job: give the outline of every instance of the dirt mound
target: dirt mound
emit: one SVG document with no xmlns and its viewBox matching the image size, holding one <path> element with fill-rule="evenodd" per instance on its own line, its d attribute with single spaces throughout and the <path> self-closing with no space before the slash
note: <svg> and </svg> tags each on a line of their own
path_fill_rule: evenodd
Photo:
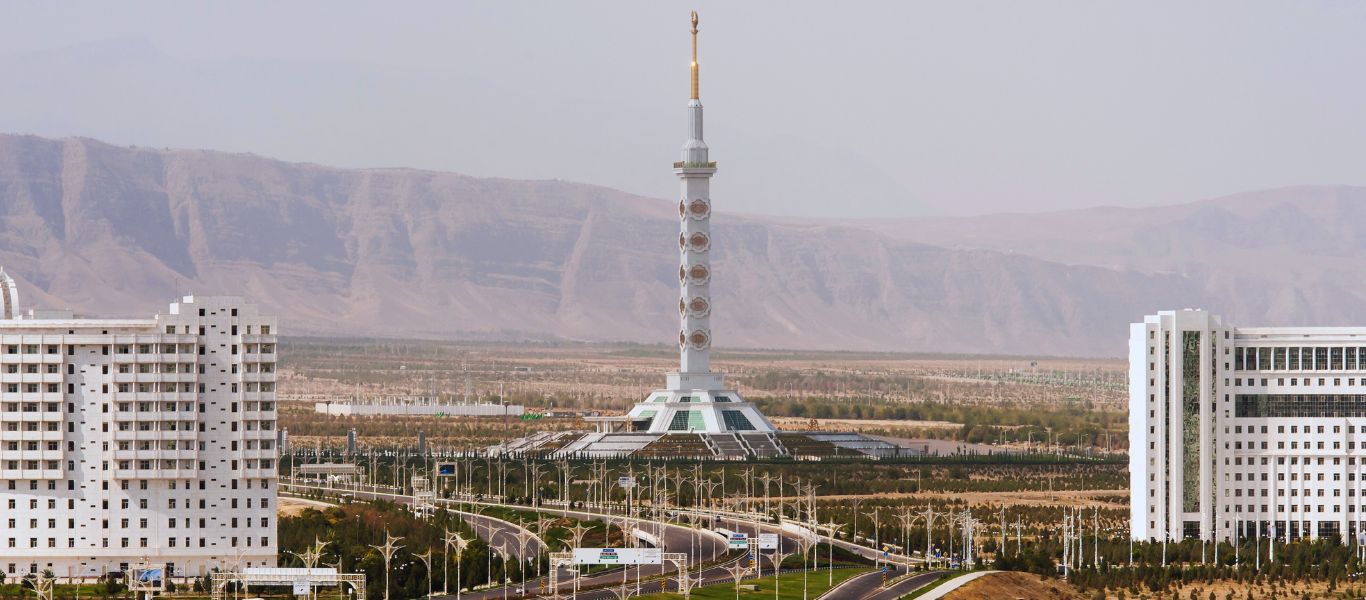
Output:
<svg viewBox="0 0 1366 600">
<path fill-rule="evenodd" d="M 946 595 L 944 600 L 1013 600 L 1017 599 L 1036 600 L 1084 600 L 1085 597 L 1067 583 L 1056 579 L 1045 580 L 1034 574 L 1009 572 L 988 574 Z"/>
</svg>

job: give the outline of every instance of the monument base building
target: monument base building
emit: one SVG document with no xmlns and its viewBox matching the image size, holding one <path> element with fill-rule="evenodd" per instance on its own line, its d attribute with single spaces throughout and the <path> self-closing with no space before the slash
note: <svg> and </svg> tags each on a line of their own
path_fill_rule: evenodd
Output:
<svg viewBox="0 0 1366 600">
<path fill-rule="evenodd" d="M 1366 537 L 1366 372 L 1366 327 L 1237 327 L 1204 310 L 1162 311 L 1130 326 L 1130 455 L 1132 536 L 1137 540 L 1227 540 L 1270 536 L 1282 540 L 1335 537 L 1346 543 Z"/>
<path fill-rule="evenodd" d="M 709 182 L 718 169 L 703 138 L 703 106 L 700 100 L 697 54 L 697 13 L 692 14 L 691 96 L 688 105 L 688 135 L 673 169 L 680 181 L 678 253 L 679 371 L 666 374 L 664 388 L 655 391 L 624 416 L 588 418 L 598 429 L 594 432 L 545 432 L 486 449 L 494 455 L 520 454 L 567 458 L 594 458 L 631 456 L 730 459 L 775 457 L 896 456 L 904 451 L 892 443 L 852 433 L 780 433 L 754 405 L 744 400 L 737 390 L 726 388 L 723 374 L 710 371 L 710 363 L 713 272 L 710 265 L 712 201 Z"/>
</svg>

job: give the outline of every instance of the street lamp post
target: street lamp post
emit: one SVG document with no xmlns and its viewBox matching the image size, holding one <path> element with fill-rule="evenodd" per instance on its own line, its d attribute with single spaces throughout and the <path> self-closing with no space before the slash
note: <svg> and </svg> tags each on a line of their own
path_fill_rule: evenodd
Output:
<svg viewBox="0 0 1366 600">
<path fill-rule="evenodd" d="M 456 550 L 457 580 L 457 600 L 460 600 L 461 589 L 460 578 L 461 558 L 468 541 L 458 533 L 452 533 L 448 528 L 445 533 L 444 544 L 448 554 L 451 549 Z M 443 595 L 449 595 L 449 584 L 448 573 L 449 557 L 443 563 Z"/>
<path fill-rule="evenodd" d="M 430 548 L 423 554 L 414 556 L 422 561 L 426 569 L 426 577 L 428 580 L 428 593 L 426 597 L 430 599 L 432 595 L 432 575 L 431 564 L 432 552 Z"/>
<path fill-rule="evenodd" d="M 390 563 L 395 552 L 404 546 L 395 546 L 395 542 L 404 539 L 400 537 L 393 537 L 386 529 L 385 533 L 386 541 L 383 546 L 370 545 L 382 554 L 385 564 L 385 581 L 384 600 L 390 600 L 390 588 L 389 584 L 390 576 Z"/>
<path fill-rule="evenodd" d="M 828 539 L 828 557 L 827 561 L 828 581 L 828 589 L 833 589 L 833 542 L 836 535 L 845 525 L 831 521 L 827 526 L 830 531 L 830 536 Z"/>
</svg>

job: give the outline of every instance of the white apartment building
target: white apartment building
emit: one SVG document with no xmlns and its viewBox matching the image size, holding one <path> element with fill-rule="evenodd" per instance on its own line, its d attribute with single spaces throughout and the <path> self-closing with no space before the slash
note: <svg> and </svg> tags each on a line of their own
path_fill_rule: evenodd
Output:
<svg viewBox="0 0 1366 600">
<path fill-rule="evenodd" d="M 148 563 L 167 563 L 174 575 L 201 575 L 216 566 L 275 566 L 277 551 L 275 512 L 278 450 L 275 407 L 276 321 L 237 297 L 187 297 L 151 319 L 76 319 L 70 311 L 31 311 L 0 321 L 0 539 L 0 568 L 11 577 L 50 569 L 59 577 L 91 577 Z"/>
<path fill-rule="evenodd" d="M 1204 310 L 1162 311 L 1130 326 L 1130 456 L 1132 537 L 1139 540 L 1230 539 L 1257 536 L 1290 539 L 1338 536 L 1346 543 L 1366 533 L 1366 342 L 1366 328 L 1326 327 L 1235 327 Z"/>
</svg>

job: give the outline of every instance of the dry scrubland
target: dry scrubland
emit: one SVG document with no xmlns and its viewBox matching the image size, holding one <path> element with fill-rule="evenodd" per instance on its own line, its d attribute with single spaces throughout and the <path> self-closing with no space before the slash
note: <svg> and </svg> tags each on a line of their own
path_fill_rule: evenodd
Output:
<svg viewBox="0 0 1366 600">
<path fill-rule="evenodd" d="M 952 440 L 1019 447 L 1044 443 L 1051 428 L 1059 445 L 1121 450 L 1125 439 L 1123 361 L 993 357 L 918 356 L 860 353 L 769 352 L 717 352 L 713 366 L 785 428 L 851 430 L 903 438 Z M 366 444 L 395 445 L 422 428 L 438 446 L 455 448 L 487 444 L 528 431 L 579 428 L 574 419 L 543 419 L 527 423 L 501 420 L 365 419 L 322 418 L 311 413 L 312 402 L 326 399 L 437 394 L 444 398 L 493 400 L 499 397 L 534 408 L 620 413 L 662 383 L 662 373 L 676 366 L 676 354 L 664 347 L 525 344 L 468 344 L 403 341 L 289 339 L 283 343 L 280 382 L 282 421 L 297 443 L 331 443 L 355 426 Z"/>
<path fill-rule="evenodd" d="M 744 486 L 745 474 L 781 476 L 792 482 L 815 486 L 815 508 L 821 519 L 844 523 L 859 536 L 918 549 L 926 542 L 925 520 L 914 518 L 930 507 L 937 516 L 932 534 L 941 549 L 952 535 L 942 515 L 970 513 L 981 522 L 981 553 L 1015 569 L 1049 573 L 1060 555 L 1063 514 L 1081 512 L 1086 555 L 1094 555 L 1098 529 L 1101 559 L 1107 566 L 1127 563 L 1127 472 L 1121 456 L 1091 460 L 1108 449 L 1122 451 L 1127 439 L 1122 361 L 780 352 L 717 353 L 716 368 L 784 428 L 854 430 L 937 445 L 944 454 L 961 447 L 978 451 L 979 457 L 911 463 L 871 462 L 848 469 L 820 463 L 709 464 L 705 477 L 726 481 L 728 499 Z M 583 428 L 578 417 L 536 419 L 333 418 L 311 412 L 314 400 L 424 394 L 525 404 L 533 410 L 621 412 L 656 387 L 675 362 L 667 348 L 290 339 L 282 343 L 281 418 L 296 448 L 341 447 L 347 429 L 357 428 L 361 445 L 389 448 L 413 447 L 415 431 L 425 431 L 433 449 L 470 449 L 540 430 Z M 988 579 L 952 597 L 1207 600 L 1359 598 L 1365 590 L 1342 576 L 1332 588 L 1327 574 L 1282 565 L 1282 574 L 1256 583 L 1235 581 L 1231 570 L 1205 576 L 1191 568 L 1164 573 L 1147 570 L 1129 576 L 1122 568 L 1075 572 L 1072 583 L 1015 575 Z M 543 468 L 534 486 L 523 484 L 524 465 L 513 463 L 507 470 L 510 489 L 554 490 L 555 469 Z M 477 459 L 467 464 L 477 488 L 497 465 Z M 981 457 L 984 453 L 1027 448 L 1035 452 L 1022 460 Z M 1069 458 L 1033 462 L 1050 439 Z M 606 481 L 643 466 L 619 464 L 600 474 Z M 1182 562 L 1198 564 L 1199 548 L 1187 547 Z M 586 465 L 579 465 L 575 482 L 591 479 Z M 586 486 L 576 482 L 570 497 L 583 498 Z M 1138 548 L 1155 565 L 1156 547 Z M 999 524 L 1003 516 L 1008 534 L 1002 550 Z M 1304 550 L 1297 561 L 1317 565 Z"/>
<path fill-rule="evenodd" d="M 1033 600 L 1086 600 L 1084 596 L 1063 581 L 1043 579 L 1036 575 L 1025 573 L 996 573 L 981 577 L 946 595 L 944 600 L 1012 600 L 1018 598 Z"/>
</svg>

